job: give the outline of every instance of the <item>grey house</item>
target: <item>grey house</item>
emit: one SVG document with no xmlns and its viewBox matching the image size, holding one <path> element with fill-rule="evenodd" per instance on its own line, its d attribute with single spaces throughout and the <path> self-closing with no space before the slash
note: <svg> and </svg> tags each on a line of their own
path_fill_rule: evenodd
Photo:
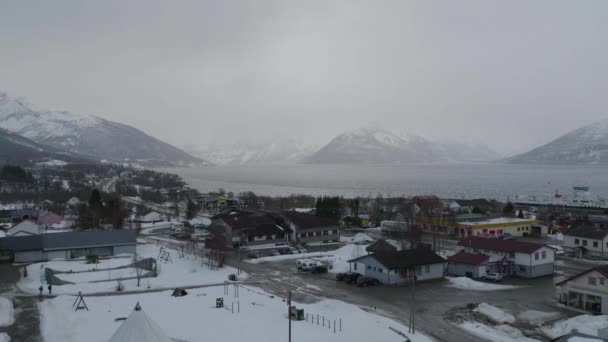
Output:
<svg viewBox="0 0 608 342">
<path fill-rule="evenodd" d="M 294 239 L 296 243 L 306 244 L 313 243 L 321 243 L 338 242 L 340 238 L 339 226 L 337 221 L 328 218 L 307 214 L 301 213 L 294 211 L 285 211 L 281 213 L 291 230 L 295 233 Z"/>
<path fill-rule="evenodd" d="M 452 275 L 469 277 L 470 278 L 482 278 L 486 273 L 490 257 L 482 254 L 475 254 L 462 252 L 458 252 L 448 258 L 448 274 Z"/>
<path fill-rule="evenodd" d="M 87 255 L 91 255 L 108 256 L 120 254 L 135 254 L 136 242 L 135 234 L 133 230 L 97 230 L 95 231 L 69 232 L 63 233 L 53 233 L 30 236 L 20 236 L 0 238 L 0 255 L 11 255 L 14 262 L 33 262 L 46 261 L 54 259 L 68 259 L 81 257 Z"/>
<path fill-rule="evenodd" d="M 413 277 L 416 277 L 417 281 L 421 281 L 444 278 L 446 260 L 429 249 L 420 248 L 386 253 L 380 252 L 367 255 L 357 258 L 348 261 L 350 265 L 350 270 L 376 279 L 382 283 L 392 285 L 405 283 Z"/>
</svg>

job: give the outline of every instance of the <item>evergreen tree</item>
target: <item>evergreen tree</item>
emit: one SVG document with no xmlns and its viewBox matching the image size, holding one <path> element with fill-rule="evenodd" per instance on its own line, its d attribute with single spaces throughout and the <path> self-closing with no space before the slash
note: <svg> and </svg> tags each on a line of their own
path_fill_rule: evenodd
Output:
<svg viewBox="0 0 608 342">
<path fill-rule="evenodd" d="M 189 198 L 187 204 L 187 208 L 186 215 L 188 220 L 192 219 L 193 218 L 197 215 L 198 211 L 198 206 L 196 202 L 195 202 L 190 199 Z"/>
<path fill-rule="evenodd" d="M 503 209 L 503 215 L 507 217 L 512 217 L 514 216 L 515 210 L 513 204 L 510 202 L 508 202 Z"/>
</svg>

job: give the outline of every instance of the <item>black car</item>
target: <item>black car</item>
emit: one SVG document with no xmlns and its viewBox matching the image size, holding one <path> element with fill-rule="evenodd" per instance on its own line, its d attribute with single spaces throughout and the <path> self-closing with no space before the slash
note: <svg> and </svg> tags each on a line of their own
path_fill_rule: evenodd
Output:
<svg viewBox="0 0 608 342">
<path fill-rule="evenodd" d="M 358 277 L 356 281 L 357 286 L 362 287 L 375 286 L 380 284 L 380 283 L 377 279 L 370 277 L 364 276 L 360 276 L 362 277 Z"/>
<path fill-rule="evenodd" d="M 351 284 L 356 283 L 357 279 L 361 276 L 361 274 L 353 272 L 348 272 L 344 273 L 339 273 L 336 277 L 337 280 L 346 282 L 347 284 Z"/>
<path fill-rule="evenodd" d="M 310 273 L 315 274 L 326 273 L 328 272 L 328 268 L 326 266 L 318 265 L 316 266 L 314 266 L 309 269 Z"/>
</svg>

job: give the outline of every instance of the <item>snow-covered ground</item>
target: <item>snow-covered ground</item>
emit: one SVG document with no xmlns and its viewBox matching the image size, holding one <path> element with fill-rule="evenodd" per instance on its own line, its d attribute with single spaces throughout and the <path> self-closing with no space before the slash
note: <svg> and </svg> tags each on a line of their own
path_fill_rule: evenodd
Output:
<svg viewBox="0 0 608 342">
<path fill-rule="evenodd" d="M 529 310 L 519 314 L 516 319 L 519 321 L 525 322 L 532 325 L 540 325 L 550 320 L 552 320 L 561 315 L 557 312 L 546 312 L 534 310 Z"/>
<path fill-rule="evenodd" d="M 504 285 L 494 284 L 476 281 L 466 277 L 446 277 L 450 283 L 446 286 L 467 290 L 487 291 L 510 290 L 520 288 L 522 286 Z"/>
<path fill-rule="evenodd" d="M 495 306 L 491 305 L 487 303 L 480 303 L 474 311 L 478 312 L 484 315 L 489 318 L 493 321 L 499 324 L 507 323 L 511 324 L 515 322 L 514 316 Z"/>
<path fill-rule="evenodd" d="M 245 260 L 246 262 L 256 264 L 266 262 L 273 262 L 289 260 L 304 259 L 313 259 L 327 262 L 333 266 L 330 272 L 334 273 L 347 272 L 349 269 L 349 265 L 347 261 L 367 254 L 365 249 L 368 245 L 348 244 L 336 250 L 327 252 L 316 252 L 296 254 L 291 254 L 275 256 L 261 257 L 263 258 Z"/>
<path fill-rule="evenodd" d="M 1 333 L 0 331 L 0 342 L 10 342 L 11 340 L 7 333 Z"/>
<path fill-rule="evenodd" d="M 580 315 L 575 317 L 557 322 L 551 326 L 542 328 L 543 332 L 550 337 L 555 338 L 569 333 L 575 329 L 582 333 L 594 336 L 598 336 L 598 329 L 608 328 L 608 316 L 604 315 L 595 316 L 589 315 Z"/>
<path fill-rule="evenodd" d="M 463 322 L 458 326 L 472 334 L 492 342 L 540 342 L 540 341 L 526 337 L 517 329 L 508 325 L 489 326 L 478 322 Z"/>
<path fill-rule="evenodd" d="M 231 342 L 245 339 L 250 342 L 282 341 L 287 339 L 287 307 L 285 301 L 281 298 L 270 295 L 257 288 L 240 286 L 238 298 L 234 298 L 234 288 L 231 284 L 228 295 L 224 295 L 224 286 L 188 290 L 189 294 L 184 297 L 171 297 L 171 291 L 132 295 L 92 297 L 84 297 L 90 311 L 73 311 L 74 296 L 60 296 L 40 303 L 41 329 L 45 342 L 106 342 L 123 322 L 114 319 L 128 316 L 138 301 L 144 311 L 169 337 L 189 342 Z M 329 341 L 342 342 L 364 341 L 403 342 L 404 338 L 390 328 L 405 334 L 415 342 L 430 342 L 430 339 L 420 334 L 410 335 L 406 326 L 392 320 L 365 311 L 353 305 L 333 300 L 323 300 L 314 304 L 291 303 L 311 316 L 319 314 L 319 324 L 305 321 L 292 321 L 292 336 L 294 341 L 305 342 Z M 227 309 L 215 308 L 216 298 L 224 298 L 224 304 Z M 234 314 L 230 310 L 234 302 Z M 321 322 L 325 316 L 325 325 Z M 340 318 L 342 331 L 340 332 Z"/>
<path fill-rule="evenodd" d="M 165 248 L 170 254 L 173 263 L 157 262 L 160 272 L 157 277 L 141 279 L 141 286 L 137 288 L 137 280 L 135 279 L 121 281 L 125 291 L 151 289 L 160 289 L 184 286 L 195 286 L 221 283 L 227 280 L 229 274 L 237 273 L 232 267 L 226 267 L 216 270 L 203 265 L 200 257 L 188 254 L 181 258 L 178 251 Z M 133 262 L 133 258 L 128 256 L 108 259 L 101 259 L 99 265 L 87 264 L 83 258 L 72 261 L 52 261 L 28 265 L 28 277 L 20 279 L 17 285 L 23 291 L 34 294 L 38 294 L 38 288 L 41 284 L 41 275 L 46 267 L 61 271 L 91 271 L 129 265 Z M 65 274 L 56 274 L 59 278 L 76 283 L 57 286 L 53 286 L 53 294 L 77 294 L 80 290 L 85 294 L 116 291 L 118 284 L 116 280 L 97 282 L 90 281 L 121 278 L 134 276 L 134 269 L 120 269 L 118 270 Z M 138 256 L 140 259 L 147 258 L 157 258 L 159 254 L 159 247 L 155 245 L 137 245 Z M 246 274 L 240 273 L 239 280 L 246 279 Z"/>
<path fill-rule="evenodd" d="M 9 326 L 13 324 L 15 319 L 14 316 L 14 311 L 13 302 L 9 299 L 2 297 L 0 297 L 0 327 L 4 327 Z"/>
</svg>

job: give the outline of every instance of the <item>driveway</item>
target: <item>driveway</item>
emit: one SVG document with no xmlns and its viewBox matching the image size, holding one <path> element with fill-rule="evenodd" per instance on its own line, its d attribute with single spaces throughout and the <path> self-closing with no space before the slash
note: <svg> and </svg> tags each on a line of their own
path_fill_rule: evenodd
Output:
<svg viewBox="0 0 608 342">
<path fill-rule="evenodd" d="M 0 332 L 5 332 L 11 337 L 11 341 L 28 342 L 41 342 L 40 329 L 40 324 L 38 306 L 39 298 L 35 296 L 21 294 L 15 287 L 15 283 L 19 280 L 20 274 L 20 269 L 10 264 L 4 263 L 0 263 L 0 296 L 6 297 L 13 300 L 15 311 L 15 323 L 8 327 L 0 328 Z"/>
</svg>

